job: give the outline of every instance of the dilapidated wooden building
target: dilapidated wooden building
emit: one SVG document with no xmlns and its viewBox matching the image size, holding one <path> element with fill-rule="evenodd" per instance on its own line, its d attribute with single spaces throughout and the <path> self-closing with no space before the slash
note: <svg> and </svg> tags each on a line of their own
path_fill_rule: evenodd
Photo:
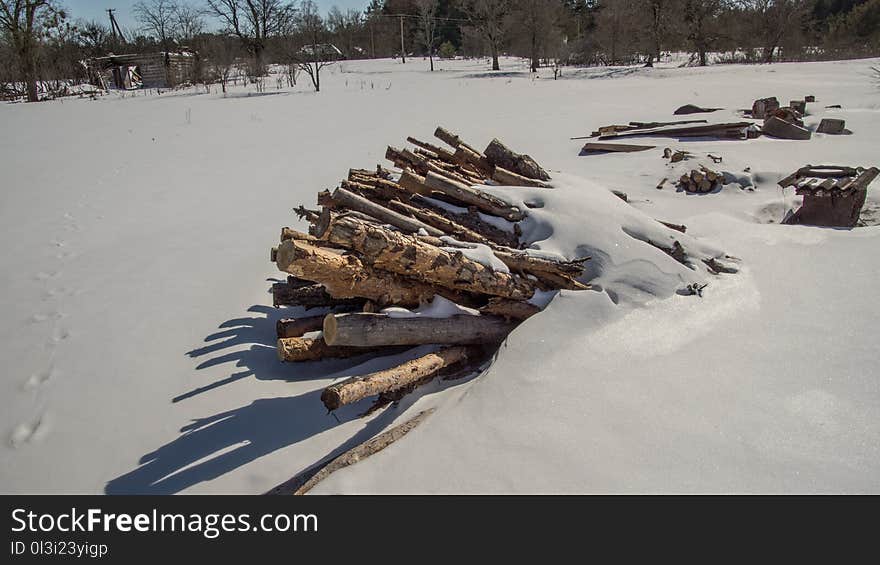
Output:
<svg viewBox="0 0 880 565">
<path fill-rule="evenodd" d="M 92 83 L 104 89 L 116 88 L 128 90 L 142 88 L 172 88 L 181 84 L 193 81 L 198 59 L 197 53 L 186 51 L 179 52 L 160 52 L 118 55 L 112 55 L 90 59 L 85 62 Z"/>
</svg>

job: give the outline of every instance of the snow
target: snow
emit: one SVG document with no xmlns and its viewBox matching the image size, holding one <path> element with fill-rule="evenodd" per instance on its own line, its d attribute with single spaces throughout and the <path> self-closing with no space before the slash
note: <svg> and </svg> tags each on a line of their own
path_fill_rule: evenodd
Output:
<svg viewBox="0 0 880 565">
<path fill-rule="evenodd" d="M 506 264 L 496 257 L 491 248 L 484 244 L 458 241 L 451 237 L 447 236 L 440 237 L 440 240 L 451 245 L 448 247 L 441 247 L 445 250 L 454 253 L 460 253 L 469 259 L 482 265 L 496 272 L 509 273 L 510 271 Z"/>
<path fill-rule="evenodd" d="M 390 307 L 384 309 L 380 312 L 385 313 L 394 318 L 410 318 L 414 317 L 437 318 L 447 318 L 459 315 L 480 315 L 479 311 L 455 303 L 441 296 L 435 296 L 431 302 L 413 310 L 400 307 Z"/>
<path fill-rule="evenodd" d="M 535 81 L 519 61 L 503 60 L 503 75 L 486 70 L 486 61 L 437 61 L 433 75 L 424 61 L 350 61 L 334 66 L 316 95 L 306 85 L 258 94 L 236 86 L 227 97 L 195 88 L 162 94 L 112 93 L 98 98 L 0 106 L 1 146 L 0 237 L 7 242 L 1 274 L 0 362 L 6 369 L 0 383 L 0 492 L 258 493 L 430 406 L 438 410 L 402 441 L 317 485 L 316 493 L 431 492 L 877 492 L 880 488 L 880 398 L 875 327 L 880 315 L 875 286 L 880 267 L 880 185 L 871 186 L 863 216 L 870 225 L 848 231 L 777 224 L 798 199 L 774 183 L 805 164 L 876 165 L 880 140 L 880 94 L 869 70 L 878 60 L 745 66 L 567 69 L 557 82 L 547 70 Z M 571 258 L 585 255 L 596 291 L 559 291 L 544 311 L 515 329 L 488 370 L 477 378 L 433 383 L 384 412 L 362 420 L 363 402 L 328 416 L 318 396 L 334 380 L 374 371 L 431 350 L 423 347 L 388 359 L 373 356 L 298 365 L 278 363 L 274 348 L 275 321 L 302 312 L 271 309 L 270 280 L 283 278 L 265 258 L 284 224 L 303 229 L 290 210 L 341 179 L 350 167 L 370 168 L 383 160 L 385 147 L 412 135 L 426 139 L 441 124 L 480 148 L 496 136 L 514 150 L 529 153 L 553 175 L 554 189 L 488 188 L 517 202 L 535 204 L 521 227 L 535 250 Z M 799 98 L 815 94 L 804 122 L 813 129 L 822 117 L 844 118 L 852 136 L 822 135 L 800 142 L 763 138 L 745 141 L 655 139 L 656 149 L 639 153 L 577 156 L 583 141 L 568 140 L 606 124 L 669 118 L 684 103 L 727 108 L 706 116 L 711 122 L 732 121 L 757 97 Z M 666 146 L 725 158 L 716 168 L 749 178 L 753 191 L 731 184 L 714 193 L 694 195 L 655 185 L 671 171 L 661 152 Z M 699 261 L 680 266 L 644 240 L 674 237 L 694 256 L 728 254 L 739 258 L 737 274 L 710 275 Z M 691 282 L 708 283 L 701 298 L 676 292 Z M 687 235 L 668 231 L 654 219 L 688 225 Z M 609 190 L 625 191 L 630 203 L 621 202 Z"/>
</svg>

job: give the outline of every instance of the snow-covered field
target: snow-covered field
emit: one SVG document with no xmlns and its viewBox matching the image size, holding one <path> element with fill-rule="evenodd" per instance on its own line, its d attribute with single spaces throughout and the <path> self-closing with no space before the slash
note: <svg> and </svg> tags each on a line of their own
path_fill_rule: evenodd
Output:
<svg viewBox="0 0 880 565">
<path fill-rule="evenodd" d="M 305 85 L 258 95 L 239 87 L 225 97 L 202 90 L 0 106 L 0 235 L 4 244 L 0 332 L 0 433 L 0 493 L 259 493 L 429 406 L 438 409 L 422 426 L 383 452 L 331 476 L 314 491 L 323 493 L 874 492 L 880 491 L 880 349 L 877 338 L 880 226 L 838 230 L 776 224 L 795 198 L 774 183 L 804 164 L 880 165 L 880 88 L 870 70 L 879 60 L 698 68 L 566 69 L 563 79 L 531 78 L 518 61 L 507 60 L 501 73 L 487 72 L 485 61 L 440 62 L 436 73 L 417 60 L 346 62 L 331 69 L 317 95 Z M 440 124 L 482 148 L 493 136 L 539 160 L 559 182 L 552 192 L 510 188 L 513 198 L 543 198 L 526 227 L 543 249 L 570 254 L 591 249 L 603 292 L 561 292 L 545 311 L 516 329 L 489 370 L 479 378 L 436 384 L 369 419 L 356 418 L 363 405 L 326 414 L 318 395 L 333 380 L 377 366 L 383 360 L 338 360 L 300 366 L 278 363 L 274 349 L 276 312 L 267 291 L 277 273 L 267 258 L 282 225 L 303 227 L 290 210 L 344 177 L 349 167 L 371 167 L 382 161 L 386 144 L 400 145 L 408 134 L 427 139 Z M 686 102 L 729 109 L 697 118 L 730 122 L 757 97 L 776 96 L 784 102 L 814 93 L 805 122 L 814 127 L 823 116 L 843 117 L 853 136 L 814 135 L 812 140 L 688 141 L 656 138 L 657 150 L 631 154 L 579 156 L 580 140 L 601 124 L 673 119 L 672 110 Z M 741 259 L 738 274 L 715 276 L 681 267 L 618 228 L 646 216 L 687 225 L 701 248 L 722 250 Z M 666 146 L 725 158 L 718 167 L 753 181 L 753 191 L 730 184 L 717 194 L 691 195 L 655 185 L 671 171 L 660 152 Z M 880 224 L 880 180 L 871 187 L 863 219 Z M 689 280 L 709 282 L 702 298 L 676 294 Z M 631 207 L 607 193 L 606 188 L 628 192 Z"/>
</svg>

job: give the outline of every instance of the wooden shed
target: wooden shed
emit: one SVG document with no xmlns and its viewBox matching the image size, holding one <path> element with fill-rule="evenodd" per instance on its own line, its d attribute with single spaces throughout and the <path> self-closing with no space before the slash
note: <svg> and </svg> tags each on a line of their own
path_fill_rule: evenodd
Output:
<svg viewBox="0 0 880 565">
<path fill-rule="evenodd" d="M 92 83 L 103 88 L 133 89 L 142 88 L 170 88 L 193 80 L 198 54 L 188 51 L 179 52 L 160 52 L 118 55 L 112 55 L 89 59 L 86 64 Z"/>
</svg>

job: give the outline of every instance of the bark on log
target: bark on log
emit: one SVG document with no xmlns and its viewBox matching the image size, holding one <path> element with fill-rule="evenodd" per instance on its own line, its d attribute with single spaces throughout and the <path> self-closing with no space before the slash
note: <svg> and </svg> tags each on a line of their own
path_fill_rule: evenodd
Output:
<svg viewBox="0 0 880 565">
<path fill-rule="evenodd" d="M 408 433 L 426 419 L 435 410 L 432 408 L 420 413 L 411 419 L 386 431 L 325 463 L 313 467 L 297 475 L 291 479 L 267 492 L 266 495 L 303 495 L 328 476 L 337 470 L 354 464 L 382 450 Z"/>
<path fill-rule="evenodd" d="M 363 299 L 357 298 L 349 298 L 341 299 L 332 297 L 321 284 L 296 287 L 287 283 L 276 283 L 272 285 L 273 307 L 286 306 L 301 306 L 307 309 L 324 307 L 343 306 L 347 305 L 358 306 L 363 303 Z"/>
<path fill-rule="evenodd" d="M 446 344 L 484 344 L 499 343 L 518 325 L 518 321 L 508 321 L 501 317 L 485 316 L 460 315 L 447 318 L 431 318 L 421 317 L 401 318 L 391 317 L 386 314 L 351 313 L 353 314 L 329 314 L 324 318 L 323 335 L 328 344 L 362 347 L 372 347 L 397 345 Z"/>
<path fill-rule="evenodd" d="M 493 315 L 502 317 L 509 320 L 524 320 L 541 311 L 541 309 L 531 303 L 522 301 L 515 301 L 496 297 L 491 299 L 488 304 L 480 309 L 480 312 L 485 315 Z"/>
<path fill-rule="evenodd" d="M 330 198 L 322 197 L 319 193 L 319 203 L 325 206 L 338 209 L 345 208 L 366 214 L 382 222 L 393 226 L 410 233 L 418 233 L 421 229 L 431 235 L 439 236 L 445 233 L 421 221 L 404 215 L 379 205 L 361 196 L 357 195 L 342 188 L 337 188 Z"/>
<path fill-rule="evenodd" d="M 413 194 L 417 194 L 430 197 L 433 192 L 425 183 L 425 178 L 409 171 L 404 171 L 401 175 L 398 183 L 400 187 L 409 193 Z"/>
<path fill-rule="evenodd" d="M 354 218 L 341 216 L 331 221 L 330 226 L 320 237 L 325 240 L 343 246 L 361 253 L 369 264 L 378 269 L 413 277 L 451 289 L 523 300 L 533 296 L 534 284 L 526 279 L 495 271 L 484 265 L 468 258 L 459 252 L 450 252 L 423 242 L 417 238 L 366 223 Z"/>
<path fill-rule="evenodd" d="M 425 184 L 430 188 L 447 195 L 467 205 L 471 205 L 488 214 L 504 218 L 515 222 L 523 219 L 525 215 L 522 211 L 500 199 L 483 191 L 468 186 L 464 184 L 449 180 L 429 171 L 425 178 Z"/>
<path fill-rule="evenodd" d="M 276 332 L 278 338 L 288 338 L 301 337 L 306 333 L 322 330 L 324 316 L 311 316 L 311 317 L 283 319 L 278 320 L 276 324 Z"/>
<path fill-rule="evenodd" d="M 326 408 L 331 411 L 366 398 L 402 388 L 428 376 L 434 375 L 442 368 L 467 360 L 472 348 L 460 346 L 441 349 L 404 363 L 399 366 L 361 376 L 352 377 L 326 388 L 321 395 L 321 399 Z"/>
<path fill-rule="evenodd" d="M 297 240 L 288 240 L 279 245 L 277 265 L 280 270 L 308 280 L 319 282 L 325 287 L 327 293 L 335 299 L 362 298 L 371 300 L 382 306 L 392 305 L 415 306 L 430 301 L 437 292 L 434 287 L 421 282 L 371 268 L 365 265 L 357 258 L 351 255 L 342 255 Z"/>
<path fill-rule="evenodd" d="M 298 362 L 319 360 L 325 358 L 341 358 L 350 357 L 370 352 L 368 348 L 330 346 L 321 338 L 312 338 L 292 337 L 277 339 L 277 350 L 279 359 L 284 362 Z"/>
<path fill-rule="evenodd" d="M 454 158 L 459 165 L 463 167 L 470 166 L 474 169 L 475 173 L 479 176 L 490 178 L 495 168 L 491 165 L 486 157 L 479 153 L 459 146 L 454 153 Z"/>
<path fill-rule="evenodd" d="M 550 175 L 542 168 L 537 163 L 533 158 L 528 155 L 520 154 L 514 152 L 508 148 L 496 138 L 491 141 L 483 153 L 491 164 L 496 167 L 501 167 L 519 175 L 532 179 L 543 181 L 550 180 Z"/>
</svg>

